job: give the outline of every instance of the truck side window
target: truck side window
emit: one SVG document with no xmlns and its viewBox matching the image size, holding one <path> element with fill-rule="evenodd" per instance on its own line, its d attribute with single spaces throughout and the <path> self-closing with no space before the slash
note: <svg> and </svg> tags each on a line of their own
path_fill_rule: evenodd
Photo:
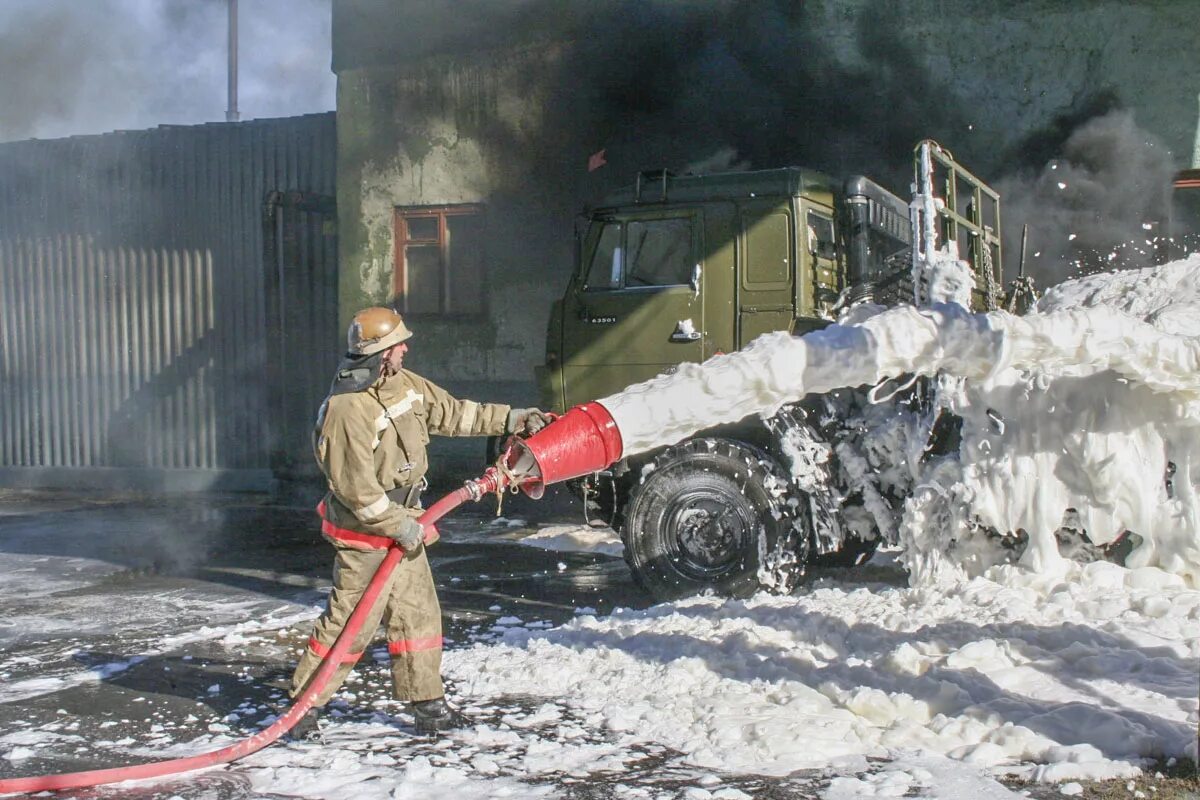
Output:
<svg viewBox="0 0 1200 800">
<path fill-rule="evenodd" d="M 668 219 L 640 220 L 628 222 L 628 272 L 625 283 L 626 287 L 686 285 L 690 282 L 696 261 L 692 253 L 692 226 L 690 217 Z"/>
<path fill-rule="evenodd" d="M 610 290 L 620 288 L 622 270 L 621 223 L 611 222 L 605 225 L 601 233 L 586 277 L 585 290 Z"/>
<path fill-rule="evenodd" d="M 836 259 L 837 253 L 833 222 L 828 218 L 810 211 L 807 217 L 807 222 L 809 233 L 809 249 L 818 259 Z"/>
</svg>

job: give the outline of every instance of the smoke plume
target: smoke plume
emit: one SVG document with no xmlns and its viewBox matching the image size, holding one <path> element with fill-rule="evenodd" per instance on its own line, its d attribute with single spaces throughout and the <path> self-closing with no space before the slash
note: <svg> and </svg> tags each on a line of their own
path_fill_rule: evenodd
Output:
<svg viewBox="0 0 1200 800">
<path fill-rule="evenodd" d="M 577 198 L 596 199 L 608 190 L 631 182 L 638 171 L 665 168 L 678 172 L 713 169 L 802 166 L 825 171 L 836 177 L 865 172 L 899 192 L 906 193 L 912 177 L 912 146 L 923 137 L 965 139 L 969 126 L 953 103 L 944 102 L 951 90 L 889 28 L 890 9 L 858 16 L 847 42 L 829 35 L 829 9 L 817 3 L 652 2 L 640 0 L 587 5 L 576 21 L 574 38 L 559 61 L 532 73 L 516 94 L 541 97 L 539 135 L 533 141 L 514 129 L 478 132 L 492 142 L 510 141 L 505 161 L 517 181 L 561 192 L 548 206 L 574 208 Z M 590 155 L 605 150 L 606 166 L 589 174 L 584 168 Z"/>
<path fill-rule="evenodd" d="M 1013 274 L 1018 259 L 1022 226 L 1028 223 L 1027 269 L 1042 288 L 1079 275 L 1117 268 L 1140 268 L 1153 265 L 1164 253 L 1173 164 L 1169 153 L 1154 137 L 1138 127 L 1129 111 L 1114 110 L 1085 122 L 1068 135 L 1059 152 L 1038 170 L 1029 170 L 998 181 L 997 188 L 1002 197 L 1003 225 L 1009 273 Z"/>
<path fill-rule="evenodd" d="M 542 139 L 533 144 L 514 136 L 508 162 L 521 165 L 520 180 L 535 176 L 538 187 L 561 186 L 566 197 L 547 206 L 575 208 L 575 197 L 597 199 L 607 190 L 630 183 L 637 171 L 666 167 L 680 172 L 798 165 L 822 170 L 837 178 L 862 173 L 906 197 L 912 177 L 912 150 L 919 140 L 932 137 L 951 150 L 962 164 L 1001 190 L 1007 276 L 1016 272 L 1022 223 L 1030 222 L 1029 267 L 1045 285 L 1081 271 L 1144 266 L 1154 262 L 1154 240 L 1167 213 L 1171 158 L 1164 146 L 1138 127 L 1112 90 L 1100 85 L 1080 87 L 1081 100 L 1073 111 L 1036 131 L 1014 131 L 1003 113 L 964 95 L 963 84 L 926 50 L 927 42 L 899 37 L 904 15 L 892 7 L 872 5 L 859 10 L 849 27 L 830 3 L 643 2 L 600 3 L 579 25 L 580 35 L 549 79 Z M 606 167 L 591 173 L 582 171 L 589 155 L 604 149 Z M 547 76 L 539 72 L 526 87 L 531 94 L 545 88 Z"/>
</svg>

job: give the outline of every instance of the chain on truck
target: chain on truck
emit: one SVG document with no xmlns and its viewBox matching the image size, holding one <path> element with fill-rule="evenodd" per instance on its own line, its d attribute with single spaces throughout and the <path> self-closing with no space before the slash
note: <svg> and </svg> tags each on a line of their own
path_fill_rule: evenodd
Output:
<svg viewBox="0 0 1200 800">
<path fill-rule="evenodd" d="M 927 200 L 923 222 L 921 203 L 904 201 L 864 175 L 837 183 L 819 172 L 798 168 L 677 176 L 665 171 L 644 174 L 582 217 L 575 266 L 563 298 L 554 303 L 548 326 L 545 364 L 536 370 L 544 407 L 560 411 L 691 363 L 742 348 L 762 333 L 784 330 L 800 335 L 824 327 L 857 303 L 912 304 L 923 289 L 912 278 L 923 226 L 941 242 L 954 242 L 975 276 L 974 307 L 987 310 L 1016 305 L 1033 290 L 1022 274 L 1003 298 L 999 196 L 934 142 L 917 145 L 914 191 Z M 958 423 L 938 405 L 928 382 L 900 382 L 894 387 L 870 387 L 804 398 L 767 419 L 751 418 L 706 430 L 675 445 L 620 462 L 579 482 L 588 516 L 619 531 L 635 580 L 661 599 L 712 589 L 738 594 L 757 589 L 790 590 L 810 565 L 852 565 L 868 557 L 893 530 L 908 488 L 901 463 L 906 454 L 892 452 L 896 425 L 928 427 L 925 459 L 954 449 Z"/>
</svg>

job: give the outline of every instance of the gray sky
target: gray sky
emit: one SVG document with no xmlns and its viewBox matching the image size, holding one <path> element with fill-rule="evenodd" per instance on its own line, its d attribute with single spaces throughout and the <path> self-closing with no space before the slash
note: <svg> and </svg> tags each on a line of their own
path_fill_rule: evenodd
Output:
<svg viewBox="0 0 1200 800">
<path fill-rule="evenodd" d="M 227 0 L 0 0 L 0 141 L 43 138 L 225 120 Z M 330 69 L 330 0 L 240 0 L 239 107 L 243 119 L 291 115 L 332 110 L 335 104 L 335 79 Z"/>
</svg>

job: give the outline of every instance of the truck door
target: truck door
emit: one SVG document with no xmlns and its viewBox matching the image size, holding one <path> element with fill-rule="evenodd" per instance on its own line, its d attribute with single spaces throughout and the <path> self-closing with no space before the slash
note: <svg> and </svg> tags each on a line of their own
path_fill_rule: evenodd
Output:
<svg viewBox="0 0 1200 800">
<path fill-rule="evenodd" d="M 794 316 L 793 267 L 795 255 L 792 214 L 786 203 L 764 201 L 741 204 L 739 208 L 740 225 L 738 255 L 738 329 L 737 346 L 741 348 L 763 333 L 779 330 L 790 330 Z"/>
<path fill-rule="evenodd" d="M 703 309 L 702 214 L 698 209 L 681 209 L 622 215 L 594 220 L 584 241 L 581 264 L 563 308 L 563 374 L 567 407 L 617 392 L 627 386 L 673 370 L 678 363 L 703 360 Z"/>
</svg>

